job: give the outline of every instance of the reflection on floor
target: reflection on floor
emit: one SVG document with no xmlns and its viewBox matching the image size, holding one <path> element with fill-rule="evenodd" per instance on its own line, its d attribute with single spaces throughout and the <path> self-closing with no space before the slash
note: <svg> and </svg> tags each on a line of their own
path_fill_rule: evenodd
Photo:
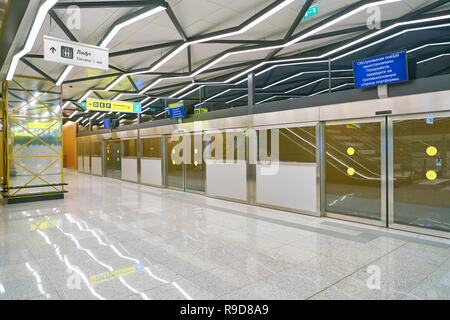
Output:
<svg viewBox="0 0 450 320">
<path fill-rule="evenodd" d="M 155 188 L 104 178 L 68 172 L 65 176 L 69 184 L 67 199 L 1 207 L 0 222 L 0 299 L 450 299 L 450 241 L 426 236 L 322 218 L 316 218 L 208 198 L 199 195 Z"/>
</svg>

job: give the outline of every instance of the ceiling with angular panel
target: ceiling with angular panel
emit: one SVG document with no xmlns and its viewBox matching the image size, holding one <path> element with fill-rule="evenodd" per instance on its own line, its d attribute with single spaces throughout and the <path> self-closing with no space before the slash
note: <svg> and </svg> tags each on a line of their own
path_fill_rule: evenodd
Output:
<svg viewBox="0 0 450 320">
<path fill-rule="evenodd" d="M 417 77 L 427 77 L 450 72 L 450 8 L 448 1 L 394 0 L 355 1 L 347 0 L 168 0 L 114 1 L 59 0 L 48 13 L 31 50 L 18 65 L 14 74 L 43 77 L 63 85 L 64 115 L 74 121 L 91 116 L 80 105 L 88 96 L 141 102 L 145 114 L 161 116 L 169 103 L 184 100 L 189 114 L 200 104 L 212 110 L 247 105 L 247 73 L 254 72 L 256 76 L 256 104 L 272 101 L 319 94 L 353 88 L 352 60 L 398 50 L 407 50 L 409 56 L 417 60 Z M 100 44 L 114 27 L 137 16 L 160 7 L 161 10 L 123 25 L 107 46 L 110 52 L 110 70 L 106 71 L 76 67 L 70 68 L 43 60 L 43 35 L 95 45 Z M 71 26 L 72 6 L 78 6 L 80 15 L 79 26 Z M 315 5 L 319 7 L 318 14 L 305 17 L 306 10 Z M 118 113 L 110 116 L 131 119 L 137 115 Z M 330 82 L 328 67 L 330 61 L 332 71 Z M 379 17 L 379 25 L 374 25 L 374 17 Z"/>
</svg>

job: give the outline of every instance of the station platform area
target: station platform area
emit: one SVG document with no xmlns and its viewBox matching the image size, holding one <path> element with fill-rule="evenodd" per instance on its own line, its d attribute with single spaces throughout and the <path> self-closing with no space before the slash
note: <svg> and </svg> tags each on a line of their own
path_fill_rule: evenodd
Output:
<svg viewBox="0 0 450 320">
<path fill-rule="evenodd" d="M 66 199 L 9 205 L 2 208 L 4 214 L 0 215 L 0 299 L 137 299 L 148 300 L 171 299 L 252 299 L 256 300 L 275 299 L 450 299 L 450 241 L 446 239 L 327 218 L 319 218 L 211 198 L 195 194 L 147 186 L 65 170 L 64 181 L 69 183 Z"/>
</svg>

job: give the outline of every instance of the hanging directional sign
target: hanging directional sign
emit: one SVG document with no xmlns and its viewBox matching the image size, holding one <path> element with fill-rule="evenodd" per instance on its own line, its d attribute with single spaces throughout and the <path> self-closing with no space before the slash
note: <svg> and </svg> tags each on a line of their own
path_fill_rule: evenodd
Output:
<svg viewBox="0 0 450 320">
<path fill-rule="evenodd" d="M 206 112 L 208 112 L 208 108 L 202 107 L 198 107 L 194 108 L 194 114 L 208 113 Z"/>
<path fill-rule="evenodd" d="M 86 99 L 86 106 L 88 110 L 103 111 L 107 111 L 133 113 L 141 113 L 142 107 L 140 103 L 127 102 L 121 101 L 114 101 L 94 99 Z"/>
<path fill-rule="evenodd" d="M 109 70 L 109 49 L 76 42 L 59 39 L 47 36 L 44 36 L 44 58 L 45 60 L 59 63 L 69 65 L 105 70 Z"/>
<path fill-rule="evenodd" d="M 182 101 L 180 101 L 175 103 L 169 104 L 168 109 L 168 113 L 171 119 L 179 118 L 183 118 L 185 116 L 184 107 L 184 102 Z"/>
</svg>

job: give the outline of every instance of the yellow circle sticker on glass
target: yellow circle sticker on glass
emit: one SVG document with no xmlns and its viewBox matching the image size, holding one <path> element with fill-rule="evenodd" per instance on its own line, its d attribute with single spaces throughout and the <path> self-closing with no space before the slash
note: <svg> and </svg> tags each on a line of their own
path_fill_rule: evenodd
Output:
<svg viewBox="0 0 450 320">
<path fill-rule="evenodd" d="M 194 154 L 198 154 L 198 149 L 194 149 Z"/>
<path fill-rule="evenodd" d="M 347 174 L 351 176 L 353 176 L 355 174 L 355 170 L 354 169 L 350 167 L 350 168 L 347 169 Z"/>
<path fill-rule="evenodd" d="M 353 147 L 349 147 L 347 150 L 347 154 L 351 156 L 355 154 L 355 149 Z"/>
<path fill-rule="evenodd" d="M 426 150 L 427 155 L 430 156 L 434 156 L 436 155 L 438 151 L 436 147 L 432 146 L 429 146 Z"/>
<path fill-rule="evenodd" d="M 437 177 L 437 173 L 435 171 L 431 170 L 429 170 L 426 174 L 426 178 L 431 181 L 435 180 Z"/>
</svg>

